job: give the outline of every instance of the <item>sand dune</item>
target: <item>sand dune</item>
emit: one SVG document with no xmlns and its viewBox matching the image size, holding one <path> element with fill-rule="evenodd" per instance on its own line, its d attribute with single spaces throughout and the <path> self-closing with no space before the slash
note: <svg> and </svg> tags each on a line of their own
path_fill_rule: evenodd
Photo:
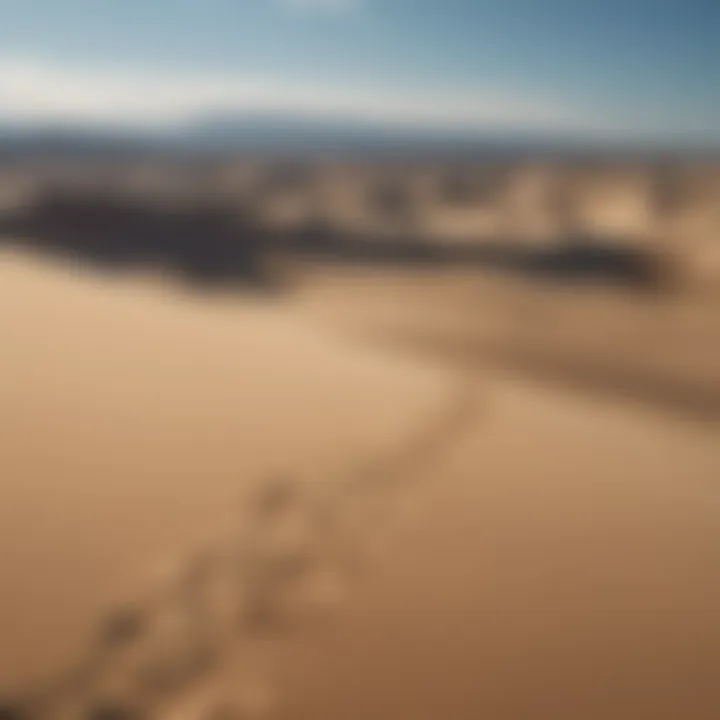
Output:
<svg viewBox="0 0 720 720">
<path fill-rule="evenodd" d="M 639 411 L 631 413 L 601 403 L 525 387 L 513 381 L 493 383 L 491 423 L 482 416 L 419 490 L 424 505 L 400 523 L 395 539 L 378 560 L 371 579 L 343 607 L 337 624 L 313 643 L 298 644 L 285 660 L 293 717 L 304 718 L 589 718 L 688 718 L 711 720 L 720 708 L 717 671 L 720 654 L 718 551 L 717 435 Z"/>
<path fill-rule="evenodd" d="M 336 483 L 355 478 L 364 491 L 334 506 L 341 534 L 360 547 L 367 562 L 339 588 L 327 587 L 334 614 L 277 628 L 268 635 L 240 637 L 220 667 L 163 707 L 162 718 L 208 718 L 225 703 L 252 716 L 316 720 L 514 718 L 649 720 L 684 718 L 711 720 L 720 714 L 719 539 L 717 482 L 720 469 L 717 427 L 635 405 L 521 380 L 479 360 L 462 368 L 441 355 L 409 354 L 353 336 L 364 296 L 346 282 L 336 290 L 332 327 L 319 312 L 328 295 L 262 302 L 239 298 L 189 299 L 154 279 L 103 280 L 6 254 L 0 266 L 2 504 L 0 508 L 0 677 L 6 693 L 74 661 L 106 611 L 142 596 L 164 568 L 224 539 L 259 482 L 281 473 L 323 499 Z M 291 528 L 319 505 L 293 501 Z M 496 318 L 474 315 L 458 322 L 454 332 L 473 319 L 491 324 Z M 427 295 L 438 323 L 448 314 Z M 337 547 L 334 537 L 324 541 L 323 554 Z M 396 308 L 381 294 L 377 307 Z"/>
<path fill-rule="evenodd" d="M 100 287 L 92 276 L 69 276 L 66 272 L 4 255 L 0 272 L 0 324 L 3 336 L 0 379 L 0 445 L 3 491 L 0 515 L 0 614 L 3 640 L 0 669 L 3 687 L 48 671 L 77 653 L 99 613 L 118 597 L 131 597 L 155 563 L 206 542 L 228 523 L 244 491 L 269 475 L 283 472 L 302 479 L 328 480 L 378 450 L 442 400 L 447 382 L 442 374 L 358 351 L 311 330 L 286 311 L 251 303 L 199 304 L 158 287 L 121 282 Z"/>
</svg>

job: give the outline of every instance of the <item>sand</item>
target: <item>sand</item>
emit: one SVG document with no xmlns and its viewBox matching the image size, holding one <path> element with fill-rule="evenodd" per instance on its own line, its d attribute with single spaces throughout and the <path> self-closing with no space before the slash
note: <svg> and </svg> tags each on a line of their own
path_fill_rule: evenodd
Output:
<svg viewBox="0 0 720 720">
<path fill-rule="evenodd" d="M 378 559 L 371 578 L 341 610 L 337 624 L 310 648 L 298 647 L 287 664 L 293 718 L 459 718 L 596 718 L 600 719 L 715 718 L 720 707 L 717 673 L 720 661 L 718 509 L 718 437 L 641 411 L 634 412 L 520 385 L 516 379 L 493 383 L 486 410 L 421 489 L 422 501 L 398 523 L 397 535 Z"/>
<path fill-rule="evenodd" d="M 0 684 L 12 687 L 19 681 L 51 670 L 78 651 L 98 614 L 117 598 L 130 597 L 157 564 L 208 541 L 231 521 L 244 488 L 271 474 L 288 473 L 294 478 L 327 480 L 376 452 L 444 400 L 447 382 L 442 374 L 356 350 L 302 325 L 291 313 L 248 301 L 198 303 L 149 283 L 109 279 L 102 287 L 93 276 L 4 256 L 0 269 L 0 325 L 3 335 L 0 380 L 0 450 L 3 490 L 0 506 L 0 637 Z"/>
<path fill-rule="evenodd" d="M 299 720 L 519 718 L 630 720 L 668 718 L 707 720 L 720 716 L 720 600 L 719 447 L 717 427 L 638 405 L 531 382 L 482 364 L 461 373 L 452 363 L 351 340 L 314 315 L 312 305 L 232 299 L 189 299 L 153 280 L 103 279 L 17 256 L 3 256 L 0 268 L 0 443 L 3 501 L 0 505 L 0 686 L 12 692 L 20 683 L 61 667 L 79 653 L 100 613 L 139 592 L 160 562 L 218 537 L 248 485 L 278 470 L 308 480 L 331 480 L 389 451 L 390 465 L 404 482 L 374 491 L 374 507 L 386 512 L 367 516 L 368 559 L 325 622 L 302 625 L 252 645 L 180 705 L 174 717 L 205 717 L 202 693 L 239 693 L 256 658 L 285 717 Z M 393 450 L 456 402 L 460 391 L 467 402 L 453 432 L 428 453 L 422 443 L 409 449 L 420 462 L 392 464 Z"/>
</svg>

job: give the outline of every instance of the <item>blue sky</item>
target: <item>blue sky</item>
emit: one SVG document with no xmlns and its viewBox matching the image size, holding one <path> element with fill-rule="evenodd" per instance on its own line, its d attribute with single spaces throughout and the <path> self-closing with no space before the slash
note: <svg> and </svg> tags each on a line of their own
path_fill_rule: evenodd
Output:
<svg viewBox="0 0 720 720">
<path fill-rule="evenodd" d="M 471 127 L 546 129 L 605 135 L 720 142 L 720 2 L 716 0 L 371 0 L 0 0 L 0 115 L 25 120 L 49 118 L 166 123 L 216 109 L 263 109 L 370 118 L 390 122 Z"/>
</svg>

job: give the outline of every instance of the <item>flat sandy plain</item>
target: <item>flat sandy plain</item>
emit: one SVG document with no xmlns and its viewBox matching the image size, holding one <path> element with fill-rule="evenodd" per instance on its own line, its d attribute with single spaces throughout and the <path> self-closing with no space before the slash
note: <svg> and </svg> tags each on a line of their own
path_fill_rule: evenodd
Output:
<svg viewBox="0 0 720 720">
<path fill-rule="evenodd" d="M 263 640 L 238 638 L 238 652 L 205 679 L 156 711 L 157 717 L 210 719 L 215 698 L 248 703 L 248 682 L 255 690 L 255 718 L 271 710 L 289 720 L 663 720 L 712 720 L 720 716 L 720 431 L 708 418 L 640 398 L 568 387 L 478 355 L 426 351 L 404 340 L 408 327 L 464 333 L 470 325 L 496 328 L 497 317 L 467 305 L 463 316 L 441 280 L 312 279 L 294 296 L 265 301 L 240 297 L 192 298 L 153 278 L 108 278 L 6 252 L 0 258 L 0 639 L 0 691 L 8 694 L 63 669 L 81 655 L 98 620 L 109 609 L 140 597 L 165 565 L 227 535 L 249 488 L 278 473 L 300 483 L 332 487 L 359 466 L 374 489 L 371 503 L 344 509 L 366 561 L 358 574 L 335 572 L 342 594 L 323 622 L 294 623 Z M 704 373 L 713 342 L 677 364 L 692 362 Z M 464 278 L 451 292 L 473 292 L 472 278 Z M 556 323 L 556 350 L 582 323 L 563 336 Z M 573 347 L 588 347 L 592 333 Z"/>
</svg>

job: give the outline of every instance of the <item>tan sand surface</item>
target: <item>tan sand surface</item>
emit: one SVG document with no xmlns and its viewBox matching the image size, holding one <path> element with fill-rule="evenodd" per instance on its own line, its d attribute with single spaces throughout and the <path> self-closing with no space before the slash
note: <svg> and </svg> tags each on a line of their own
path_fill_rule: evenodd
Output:
<svg viewBox="0 0 720 720">
<path fill-rule="evenodd" d="M 496 383 L 476 421 L 439 467 L 417 487 L 411 510 L 400 514 L 394 538 L 377 558 L 370 580 L 344 605 L 335 624 L 312 643 L 298 643 L 288 655 L 285 668 L 292 717 L 306 720 L 387 718 L 430 719 L 521 718 L 625 720 L 680 719 L 711 720 L 720 714 L 720 622 L 717 611 L 720 600 L 720 532 L 718 528 L 720 463 L 717 434 L 651 414 L 523 386 L 514 380 Z"/>
<path fill-rule="evenodd" d="M 429 440 L 405 448 L 420 461 L 377 466 L 378 476 L 391 467 L 404 482 L 377 485 L 374 508 L 384 509 L 384 534 L 328 621 L 292 627 L 253 645 L 210 680 L 203 692 L 241 693 L 247 665 L 262 661 L 289 720 L 538 720 L 712 720 L 720 716 L 720 440 L 716 426 L 641 405 L 540 385 L 477 364 L 470 374 L 441 361 L 343 338 L 315 317 L 311 302 L 298 311 L 284 303 L 184 299 L 153 282 L 97 281 L 7 256 L 1 266 L 0 444 L 3 501 L 0 505 L 0 677 L 7 687 L 61 665 L 79 649 L 100 611 L 139 590 L 152 562 L 203 543 L 219 531 L 248 483 L 278 469 L 323 480 L 396 446 L 414 428 L 440 414 L 458 391 L 474 391 L 448 436 L 428 454 Z M 200 696 L 184 701 L 172 718 L 206 718 Z M 367 537 L 377 536 L 376 514 L 367 514 Z"/>
<path fill-rule="evenodd" d="M 271 473 L 287 473 L 297 478 L 326 480 L 377 451 L 443 400 L 447 382 L 443 375 L 401 360 L 392 362 L 325 337 L 273 304 L 189 300 L 154 284 L 117 279 L 100 285 L 92 275 L 69 275 L 66 268 L 37 265 L 19 257 L 3 256 L 0 265 L 0 466 L 2 485 L 0 512 L 0 684 L 13 688 L 18 682 L 52 670 L 78 652 L 98 614 L 118 598 L 132 598 L 156 565 L 208 541 L 232 516 L 244 489 Z"/>
</svg>

